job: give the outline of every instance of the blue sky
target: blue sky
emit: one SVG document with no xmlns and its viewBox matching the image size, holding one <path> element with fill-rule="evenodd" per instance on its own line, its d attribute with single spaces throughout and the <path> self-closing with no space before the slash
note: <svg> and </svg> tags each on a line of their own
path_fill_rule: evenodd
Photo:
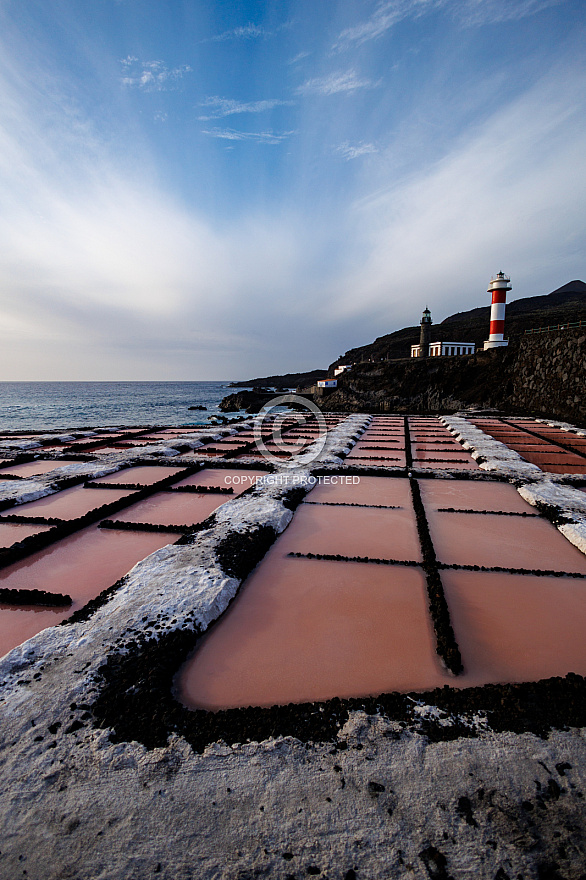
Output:
<svg viewBox="0 0 586 880">
<path fill-rule="evenodd" d="M 251 2 L 198 0 L 0 0 L 0 379 L 228 379 L 324 367 L 344 351 L 418 320 L 426 303 L 437 322 L 449 314 L 488 303 L 489 277 L 501 268 L 512 276 L 512 299 L 546 293 L 574 278 L 585 278 L 586 239 L 586 7 L 583 0 L 262 0 Z"/>
</svg>

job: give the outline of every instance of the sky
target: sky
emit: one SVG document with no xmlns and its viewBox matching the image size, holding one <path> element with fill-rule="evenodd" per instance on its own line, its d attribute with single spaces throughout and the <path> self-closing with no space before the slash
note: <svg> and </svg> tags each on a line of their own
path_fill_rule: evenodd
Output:
<svg viewBox="0 0 586 880">
<path fill-rule="evenodd" d="M 487 283 L 501 269 L 512 277 L 512 299 L 548 293 L 572 279 L 586 279 L 586 4 L 581 0 L 99 0 L 0 0 L 0 380 L 230 380 L 325 367 L 347 350 L 419 321 L 426 304 L 436 323 L 452 313 L 488 304 Z"/>
</svg>

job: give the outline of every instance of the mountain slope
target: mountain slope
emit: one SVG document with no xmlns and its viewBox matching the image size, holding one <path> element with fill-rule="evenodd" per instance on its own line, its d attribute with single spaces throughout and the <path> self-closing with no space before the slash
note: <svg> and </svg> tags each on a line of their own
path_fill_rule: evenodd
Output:
<svg viewBox="0 0 586 880">
<path fill-rule="evenodd" d="M 507 305 L 506 313 L 505 336 L 510 339 L 522 336 L 525 330 L 550 325 L 586 320 L 586 283 L 575 279 L 549 294 L 515 300 Z M 339 364 L 402 358 L 410 357 L 410 346 L 419 342 L 420 327 L 416 325 L 382 336 L 369 344 L 349 350 L 339 359 L 330 366 L 330 371 Z M 475 342 L 479 348 L 488 337 L 490 314 L 490 306 L 484 306 L 449 316 L 442 322 L 432 326 L 432 341 L 454 341 Z"/>
</svg>

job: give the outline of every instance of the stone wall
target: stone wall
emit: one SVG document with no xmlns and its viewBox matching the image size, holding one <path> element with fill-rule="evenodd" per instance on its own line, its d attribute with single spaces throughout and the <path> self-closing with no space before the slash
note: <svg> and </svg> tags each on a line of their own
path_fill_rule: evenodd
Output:
<svg viewBox="0 0 586 880">
<path fill-rule="evenodd" d="M 586 421 L 586 327 L 573 330 L 559 330 L 524 336 L 520 341 L 516 357 L 511 365 L 511 390 L 508 404 L 515 408 L 562 419 L 584 425 Z"/>
<path fill-rule="evenodd" d="M 338 377 L 338 388 L 326 397 L 315 400 L 322 409 L 361 412 L 446 412 L 469 408 L 491 408 L 510 413 L 514 412 L 561 419 L 586 427 L 586 327 L 573 330 L 553 331 L 511 339 L 509 346 L 461 357 L 415 358 L 398 361 L 357 365 L 351 372 Z"/>
</svg>

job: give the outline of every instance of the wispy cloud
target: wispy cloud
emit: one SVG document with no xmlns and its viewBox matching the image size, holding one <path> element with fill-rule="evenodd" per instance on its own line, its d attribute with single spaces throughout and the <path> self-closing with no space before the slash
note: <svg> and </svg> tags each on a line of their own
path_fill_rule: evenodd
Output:
<svg viewBox="0 0 586 880">
<path fill-rule="evenodd" d="M 361 142 L 357 144 L 351 144 L 346 141 L 335 148 L 334 152 L 340 154 L 344 159 L 349 160 L 357 158 L 364 155 L 377 153 L 379 150 L 374 144 L 370 143 Z"/>
<path fill-rule="evenodd" d="M 261 26 L 250 23 L 249 24 L 228 30 L 222 33 L 203 40 L 202 42 L 216 42 L 234 39 L 255 39 L 271 35 Z"/>
<path fill-rule="evenodd" d="M 372 15 L 367 19 L 351 27 L 344 29 L 339 35 L 333 47 L 334 51 L 348 48 L 353 45 L 360 45 L 370 40 L 376 39 L 382 36 L 397 23 L 408 17 L 418 17 L 430 9 L 437 8 L 446 4 L 449 0 L 389 0 L 389 2 L 380 3 Z"/>
<path fill-rule="evenodd" d="M 231 29 L 225 31 L 219 34 L 201 40 L 202 43 L 211 42 L 218 42 L 243 39 L 248 40 L 273 37 L 277 33 L 288 30 L 294 25 L 294 19 L 289 19 L 277 25 L 272 30 L 267 30 L 262 26 L 251 23 Z"/>
<path fill-rule="evenodd" d="M 213 129 L 202 130 L 202 134 L 216 138 L 232 141 L 253 141 L 261 143 L 273 144 L 277 144 L 281 143 L 295 133 L 294 131 L 283 132 L 278 134 L 272 131 L 256 132 L 247 132 L 230 129 L 223 129 L 215 128 Z"/>
<path fill-rule="evenodd" d="M 210 115 L 204 116 L 199 116 L 198 119 L 204 121 L 222 118 L 232 115 L 246 113 L 260 113 L 269 111 L 279 106 L 291 106 L 294 102 L 286 100 L 276 99 L 271 99 L 249 102 L 243 102 L 216 96 L 211 96 L 201 103 L 201 107 L 210 107 L 211 111 Z"/>
<path fill-rule="evenodd" d="M 459 6 L 454 6 L 454 15 L 461 20 L 463 24 L 470 26 L 477 26 L 519 20 L 533 15 L 551 6 L 559 5 L 565 0 L 517 0 L 513 3 L 508 0 L 466 0 Z"/>
<path fill-rule="evenodd" d="M 512 275 L 515 296 L 543 293 L 582 273 L 580 234 L 586 220 L 586 177 L 580 157 L 586 154 L 586 121 L 581 110 L 586 93 L 584 70 L 567 66 L 539 83 L 529 91 L 502 107 L 450 150 L 441 161 L 399 181 L 389 180 L 387 188 L 355 205 L 355 227 L 361 230 L 364 257 L 355 275 L 348 277 L 339 299 L 340 314 L 359 316 L 369 311 L 389 316 L 395 326 L 416 320 L 412 302 L 398 297 L 389 300 L 389 289 L 415 291 L 438 312 L 437 318 L 486 301 L 483 287 L 492 273 L 502 266 Z M 387 157 L 381 155 L 381 172 Z"/>
<path fill-rule="evenodd" d="M 381 37 L 403 20 L 411 18 L 419 18 L 429 13 L 444 9 L 465 25 L 476 26 L 492 24 L 512 20 L 519 20 L 535 14 L 544 9 L 560 3 L 564 0 L 383 0 L 370 17 L 342 31 L 332 47 L 334 51 L 341 51 Z"/>
<path fill-rule="evenodd" d="M 162 60 L 148 61 L 140 61 L 136 56 L 128 56 L 120 61 L 123 73 L 121 80 L 125 86 L 134 87 L 147 91 L 165 91 L 175 88 L 178 82 L 188 73 L 192 72 L 192 68 L 188 64 L 175 68 L 169 68 Z"/>
<path fill-rule="evenodd" d="M 312 54 L 308 51 L 301 51 L 287 62 L 288 64 L 293 65 L 310 56 Z"/>
<path fill-rule="evenodd" d="M 327 76 L 314 78 L 308 80 L 297 88 L 296 92 L 301 95 L 317 94 L 327 96 L 343 92 L 353 92 L 362 89 L 374 88 L 380 84 L 361 77 L 352 69 L 344 72 L 340 71 L 332 73 Z"/>
</svg>

